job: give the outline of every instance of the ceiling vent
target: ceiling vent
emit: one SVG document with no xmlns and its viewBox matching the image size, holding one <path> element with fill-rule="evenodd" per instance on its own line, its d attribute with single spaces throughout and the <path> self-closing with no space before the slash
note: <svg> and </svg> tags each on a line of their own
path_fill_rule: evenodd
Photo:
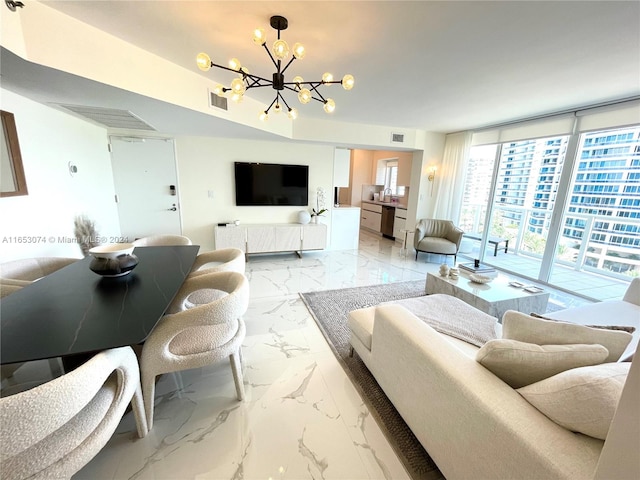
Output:
<svg viewBox="0 0 640 480">
<path fill-rule="evenodd" d="M 392 133 L 391 136 L 391 142 L 396 143 L 404 143 L 404 134 L 394 133 Z"/>
<path fill-rule="evenodd" d="M 60 104 L 59 106 L 89 120 L 102 125 L 112 128 L 130 129 L 139 130 L 156 131 L 156 129 L 142 120 L 131 112 L 126 110 L 122 110 L 106 108 L 85 106 Z"/>
<path fill-rule="evenodd" d="M 226 111 L 228 109 L 227 102 L 227 98 L 225 97 L 220 96 L 210 90 L 209 91 L 209 105 L 212 107 L 218 108 Z"/>
</svg>

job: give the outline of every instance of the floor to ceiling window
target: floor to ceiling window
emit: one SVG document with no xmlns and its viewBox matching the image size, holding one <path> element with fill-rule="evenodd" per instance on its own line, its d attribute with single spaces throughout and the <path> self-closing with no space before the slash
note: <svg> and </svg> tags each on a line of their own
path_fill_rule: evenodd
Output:
<svg viewBox="0 0 640 480">
<path fill-rule="evenodd" d="M 608 284 L 596 282 L 595 277 L 616 279 L 608 295 L 616 296 L 633 277 L 640 276 L 640 125 L 571 133 L 572 129 L 579 130 L 580 123 L 577 118 L 571 129 L 564 125 L 557 135 L 523 136 L 511 140 L 472 147 L 468 164 L 459 223 L 475 246 L 469 255 L 504 269 L 594 298 L 598 298 L 594 291 L 599 288 L 606 299 Z M 575 273 L 583 274 L 579 282 Z M 495 248 L 495 242 L 500 242 L 501 248 Z M 503 252 L 508 240 L 508 253 Z"/>
<path fill-rule="evenodd" d="M 569 195 L 561 225 L 560 240 L 555 261 L 557 266 L 570 266 L 575 269 L 589 271 L 621 278 L 640 277 L 640 126 L 603 131 L 591 132 L 582 135 L 577 155 L 577 164 L 573 172 Z M 551 271 L 550 282 L 562 286 L 566 276 L 563 269 L 555 268 Z"/>
</svg>

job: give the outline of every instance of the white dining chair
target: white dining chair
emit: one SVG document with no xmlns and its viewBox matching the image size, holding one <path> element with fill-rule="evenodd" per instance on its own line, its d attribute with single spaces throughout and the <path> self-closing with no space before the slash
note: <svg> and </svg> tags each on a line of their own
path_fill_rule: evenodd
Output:
<svg viewBox="0 0 640 480">
<path fill-rule="evenodd" d="M 233 271 L 244 274 L 246 266 L 245 254 L 241 249 L 235 248 L 224 248 L 201 253 L 197 256 L 190 273 L 190 276 L 195 276 L 210 273 L 224 271 Z"/>
<path fill-rule="evenodd" d="M 79 260 L 78 258 L 55 257 L 37 257 L 35 258 L 27 258 L 10 261 L 0 264 L 0 280 L 11 280 L 24 282 L 25 285 L 33 281 L 37 280 Z"/>
<path fill-rule="evenodd" d="M 241 344 L 247 332 L 242 316 L 248 308 L 249 294 L 249 283 L 243 274 L 236 272 L 216 272 L 187 279 L 169 310 L 170 314 L 163 317 L 146 340 L 143 347 L 141 357 L 142 384 L 148 428 L 152 428 L 153 423 L 155 388 L 156 377 L 161 374 L 206 366 L 222 359 L 229 358 L 233 375 L 238 400 L 244 399 L 244 389 L 241 362 Z M 183 301 L 189 294 L 198 289 L 212 289 L 219 292 L 218 298 L 186 310 L 182 309 Z"/>
<path fill-rule="evenodd" d="M 31 478 L 69 478 L 91 460 L 110 439 L 121 420 L 129 403 L 131 403 L 139 437 L 144 437 L 148 433 L 141 391 L 139 368 L 136 356 L 130 346 L 100 352 L 73 371 L 29 390 L 0 399 L 0 477 L 4 480 L 13 480 Z"/>
<path fill-rule="evenodd" d="M 192 245 L 192 241 L 186 236 L 170 234 L 160 234 L 158 235 L 147 236 L 135 240 L 133 243 L 136 247 L 155 246 L 169 246 Z"/>
</svg>

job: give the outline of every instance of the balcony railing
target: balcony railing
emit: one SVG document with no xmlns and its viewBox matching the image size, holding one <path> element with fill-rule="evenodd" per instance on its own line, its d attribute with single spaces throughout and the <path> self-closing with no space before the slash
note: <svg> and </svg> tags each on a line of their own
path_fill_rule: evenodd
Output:
<svg viewBox="0 0 640 480">
<path fill-rule="evenodd" d="M 640 241 L 640 220 L 600 215 L 579 214 L 569 212 L 564 217 L 554 262 L 577 271 L 584 271 L 612 277 L 624 281 L 629 281 L 633 277 L 640 276 L 640 250 L 637 245 Z M 551 212 L 497 204 L 493 207 L 493 217 L 491 223 L 490 235 L 509 239 L 509 249 L 513 254 L 526 256 L 541 262 L 546 245 L 551 217 Z M 460 226 L 465 232 L 481 233 L 485 230 L 486 205 L 474 204 L 463 205 Z"/>
</svg>

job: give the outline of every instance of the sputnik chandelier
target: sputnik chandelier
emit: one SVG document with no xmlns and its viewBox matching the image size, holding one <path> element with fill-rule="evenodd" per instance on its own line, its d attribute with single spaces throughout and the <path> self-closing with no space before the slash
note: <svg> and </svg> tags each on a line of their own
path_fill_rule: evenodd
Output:
<svg viewBox="0 0 640 480">
<path fill-rule="evenodd" d="M 238 103 L 242 101 L 244 93 L 252 88 L 271 87 L 276 91 L 275 98 L 265 110 L 260 112 L 260 119 L 264 121 L 268 119 L 269 112 L 279 113 L 282 109 L 281 102 L 287 110 L 289 118 L 294 119 L 298 116 L 297 108 L 291 108 L 281 93 L 286 89 L 297 93 L 298 99 L 302 104 L 306 104 L 313 100 L 323 102 L 326 113 L 332 113 L 335 109 L 335 103 L 333 99 L 324 97 L 319 90 L 320 86 L 340 83 L 345 90 L 351 90 L 354 85 L 354 76 L 347 74 L 340 80 L 334 80 L 330 73 L 324 73 L 320 81 L 304 81 L 302 77 L 296 76 L 289 82 L 285 82 L 284 73 L 295 59 L 303 59 L 306 53 L 304 45 L 297 43 L 293 44 L 292 57 L 284 67 L 282 65 L 289 55 L 290 51 L 287 41 L 280 39 L 280 32 L 288 28 L 288 20 L 281 16 L 272 16 L 270 20 L 270 26 L 278 31 L 277 39 L 273 44 L 273 51 L 268 48 L 266 35 L 264 29 L 257 27 L 254 31 L 253 41 L 256 45 L 264 47 L 276 70 L 271 80 L 250 73 L 248 69 L 242 65 L 237 58 L 232 58 L 227 67 L 213 63 L 206 53 L 197 54 L 197 65 L 201 70 L 206 71 L 213 67 L 238 73 L 239 77 L 230 82 L 230 88 L 219 84 L 214 88 L 214 93 L 223 97 L 227 92 L 231 92 L 231 99 Z"/>
</svg>

